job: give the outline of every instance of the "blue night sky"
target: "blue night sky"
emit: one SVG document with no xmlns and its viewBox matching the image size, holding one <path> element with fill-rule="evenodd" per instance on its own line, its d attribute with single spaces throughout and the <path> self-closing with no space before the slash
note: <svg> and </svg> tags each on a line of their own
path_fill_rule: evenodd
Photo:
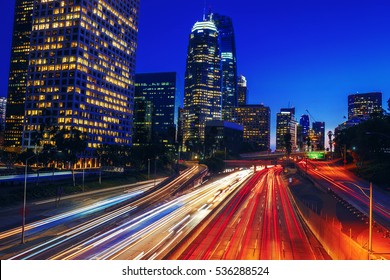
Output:
<svg viewBox="0 0 390 280">
<path fill-rule="evenodd" d="M 232 17 L 235 30 L 237 54 L 238 73 L 247 77 L 249 92 L 249 103 L 254 104 L 262 103 L 271 108 L 271 147 L 274 148 L 275 139 L 276 114 L 282 107 L 295 106 L 297 120 L 308 109 L 316 121 L 326 121 L 326 131 L 333 130 L 347 114 L 347 94 L 381 91 L 383 95 L 383 106 L 387 110 L 387 100 L 390 96 L 390 2 L 373 0 L 360 1 L 335 0 L 297 1 L 285 0 L 206 0 L 141 0 L 137 64 L 137 72 L 174 71 L 178 73 L 178 98 L 182 104 L 184 85 L 184 76 L 188 38 L 194 22 L 201 20 L 205 6 L 215 12 Z M 0 47 L 1 60 L 0 67 L 0 96 L 6 96 L 14 5 L 14 0 L 0 0 L 2 5 L 0 12 L 0 24 L 2 40 Z"/>
</svg>

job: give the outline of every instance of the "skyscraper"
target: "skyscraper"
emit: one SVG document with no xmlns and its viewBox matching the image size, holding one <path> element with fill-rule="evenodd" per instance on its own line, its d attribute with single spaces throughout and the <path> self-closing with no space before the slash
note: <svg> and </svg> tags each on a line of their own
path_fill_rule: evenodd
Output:
<svg viewBox="0 0 390 280">
<path fill-rule="evenodd" d="M 318 142 L 316 146 L 317 148 L 317 150 L 324 150 L 325 148 L 325 122 L 321 122 L 317 121 L 312 123 L 312 128 L 314 132 L 318 139 Z"/>
<path fill-rule="evenodd" d="M 308 115 L 305 114 L 301 116 L 299 124 L 301 125 L 302 129 L 302 137 L 305 138 L 307 137 L 310 127 L 310 120 Z"/>
<path fill-rule="evenodd" d="M 15 0 L 15 6 L 13 32 L 9 79 L 6 115 L 6 126 L 4 144 L 7 149 L 16 150 L 20 150 L 22 143 L 22 135 L 25 110 L 26 84 L 28 65 L 28 60 L 30 49 L 30 37 L 32 26 L 32 15 L 34 3 L 34 0 Z"/>
<path fill-rule="evenodd" d="M 370 93 L 356 94 L 352 94 L 348 96 L 348 120 L 351 120 L 353 118 L 367 119 L 371 114 L 376 113 L 382 113 L 382 92 L 372 92 Z"/>
<path fill-rule="evenodd" d="M 129 146 L 132 142 L 135 54 L 137 45 L 139 0 L 92 0 L 70 1 L 35 1 L 33 23 L 31 35 L 31 50 L 29 58 L 28 80 L 25 109 L 25 123 L 23 137 L 23 147 L 30 147 L 35 145 L 32 134 L 34 131 L 45 130 L 52 125 L 61 128 L 75 128 L 86 134 L 89 148 L 96 148 L 103 144 L 115 144 Z"/>
<path fill-rule="evenodd" d="M 161 142 L 168 145 L 173 145 L 175 141 L 175 104 L 176 82 L 176 72 L 165 72 L 163 73 L 153 73 L 135 74 L 135 96 L 134 100 L 135 104 L 134 131 L 134 144 L 148 143 L 152 140 Z M 148 140 L 143 139 L 145 135 L 150 135 Z"/>
<path fill-rule="evenodd" d="M 233 24 L 231 18 L 227 16 L 214 13 L 208 13 L 207 19 L 214 22 L 217 29 L 219 38 L 221 59 L 222 81 L 222 119 L 229 121 L 232 119 L 232 108 L 237 106 L 238 99 L 237 86 L 237 65 L 235 39 Z"/>
<path fill-rule="evenodd" d="M 6 113 L 6 109 L 7 99 L 4 97 L 0 97 L 0 148 L 3 148 L 4 146 L 4 139 L 5 125 Z"/>
<path fill-rule="evenodd" d="M 6 109 L 7 99 L 4 97 L 0 97 L 0 131 L 3 132 L 4 132 L 5 128 Z"/>
<path fill-rule="evenodd" d="M 234 108 L 233 113 L 233 117 L 235 122 L 242 125 L 244 129 L 243 136 L 243 142 L 249 145 L 249 151 L 268 151 L 270 148 L 270 108 L 266 106 L 262 105 L 245 105 Z"/>
<path fill-rule="evenodd" d="M 295 119 L 295 108 L 282 108 L 279 113 L 277 113 L 276 136 L 276 151 L 286 151 L 285 140 L 285 135 L 289 133 L 291 136 L 291 150 L 295 152 L 297 144 L 296 138 L 297 136 L 297 123 Z"/>
<path fill-rule="evenodd" d="M 212 120 L 222 120 L 222 109 L 220 56 L 218 32 L 214 22 L 205 20 L 200 22 L 196 22 L 193 27 L 190 35 L 187 58 L 185 76 L 184 107 L 183 143 L 187 152 L 192 152 L 194 156 L 203 151 L 204 140 L 205 136 L 205 122 Z"/>
<path fill-rule="evenodd" d="M 238 106 L 243 106 L 247 104 L 247 95 L 248 91 L 247 86 L 247 82 L 246 78 L 242 75 L 241 74 L 238 78 Z"/>
<path fill-rule="evenodd" d="M 309 150 L 308 143 L 308 139 L 310 127 L 310 122 L 309 115 L 303 114 L 300 119 L 299 122 L 299 124 L 297 128 L 297 147 L 301 150 Z"/>
</svg>

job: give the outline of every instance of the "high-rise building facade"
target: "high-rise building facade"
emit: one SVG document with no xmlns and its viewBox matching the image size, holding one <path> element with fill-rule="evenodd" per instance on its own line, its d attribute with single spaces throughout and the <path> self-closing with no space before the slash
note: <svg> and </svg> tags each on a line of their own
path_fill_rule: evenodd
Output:
<svg viewBox="0 0 390 280">
<path fill-rule="evenodd" d="M 32 26 L 32 13 L 35 0 L 16 0 L 15 3 L 14 19 L 11 56 L 9 78 L 6 117 L 6 125 L 4 139 L 4 144 L 7 149 L 16 150 L 20 150 L 22 143 L 22 135 L 25 111 L 26 82 L 28 67 L 28 59 L 30 51 L 30 37 Z"/>
<path fill-rule="evenodd" d="M 276 151 L 286 151 L 285 139 L 285 135 L 289 133 L 291 137 L 291 151 L 295 151 L 297 147 L 297 123 L 295 119 L 295 108 L 282 108 L 279 113 L 277 113 L 276 136 Z"/>
<path fill-rule="evenodd" d="M 5 97 L 0 97 L 0 131 L 2 131 L 2 133 L 5 129 L 6 110 L 7 98 Z"/>
<path fill-rule="evenodd" d="M 219 46 L 218 31 L 213 21 L 204 20 L 200 22 L 196 22 L 193 27 L 190 35 L 185 73 L 184 110 L 183 142 L 186 151 L 192 152 L 194 157 L 203 151 L 204 140 L 205 136 L 205 122 L 212 120 L 222 120 L 221 70 L 220 64 L 221 62 Z"/>
<path fill-rule="evenodd" d="M 162 73 L 153 73 L 135 74 L 135 95 L 134 99 L 135 105 L 134 130 L 134 144 L 138 145 L 151 142 L 151 140 L 161 142 L 167 145 L 173 145 L 175 142 L 175 105 L 176 83 L 176 72 L 166 72 Z M 144 139 L 145 136 L 149 136 L 148 139 Z"/>
<path fill-rule="evenodd" d="M 205 141 L 205 153 L 211 156 L 217 151 L 225 151 L 225 159 L 229 155 L 238 155 L 240 151 L 243 138 L 243 126 L 233 122 L 224 121 L 220 120 L 216 120 L 212 121 L 207 121 L 205 131 L 206 136 Z"/>
<path fill-rule="evenodd" d="M 351 120 L 353 118 L 367 119 L 371 114 L 376 113 L 382 113 L 382 92 L 370 92 L 372 93 L 354 94 L 348 95 L 348 120 Z"/>
<path fill-rule="evenodd" d="M 247 82 L 246 78 L 242 75 L 241 74 L 238 78 L 238 106 L 243 106 L 247 104 L 247 97 L 248 91 L 247 86 Z"/>
<path fill-rule="evenodd" d="M 6 114 L 6 110 L 7 98 L 3 97 L 0 97 L 0 148 L 2 148 L 3 150 L 4 144 L 4 138 L 5 126 Z"/>
<path fill-rule="evenodd" d="M 135 54 L 137 45 L 139 0 L 70 0 L 66 1 L 35 1 L 32 26 L 27 89 L 25 107 L 25 123 L 23 137 L 23 147 L 30 147 L 34 145 L 32 135 L 33 131 L 45 130 L 50 126 L 69 129 L 73 127 L 86 134 L 89 148 L 96 148 L 103 144 L 115 144 L 128 146 L 132 144 Z"/>
<path fill-rule="evenodd" d="M 312 123 L 312 128 L 316 136 L 317 136 L 318 142 L 316 145 L 317 150 L 324 150 L 325 148 L 325 122 L 321 122 L 317 121 Z"/>
<path fill-rule="evenodd" d="M 299 123 L 297 127 L 297 147 L 300 151 L 304 151 L 304 150 L 308 151 L 309 149 L 308 144 L 307 146 L 308 141 L 310 126 L 310 120 L 309 115 L 303 114 L 300 118 Z"/>
<path fill-rule="evenodd" d="M 302 137 L 305 138 L 307 137 L 309 132 L 310 126 L 310 119 L 308 115 L 305 114 L 301 116 L 299 123 L 302 128 Z"/>
<path fill-rule="evenodd" d="M 236 54 L 235 37 L 232 19 L 227 16 L 214 13 L 210 13 L 207 17 L 208 20 L 214 22 L 218 32 L 220 47 L 222 77 L 222 118 L 228 121 L 232 120 L 232 108 L 237 106 L 238 97 L 237 88 L 237 61 Z"/>
<path fill-rule="evenodd" d="M 243 142 L 250 145 L 254 151 L 268 151 L 270 148 L 270 108 L 266 106 L 262 105 L 245 105 L 234 108 L 233 113 L 233 118 L 235 122 L 243 126 L 244 130 L 243 135 Z"/>
</svg>

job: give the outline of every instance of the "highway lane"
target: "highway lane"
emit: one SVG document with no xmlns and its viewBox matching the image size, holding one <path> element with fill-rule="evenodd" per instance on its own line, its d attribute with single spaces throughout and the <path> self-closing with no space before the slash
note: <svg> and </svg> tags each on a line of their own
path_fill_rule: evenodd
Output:
<svg viewBox="0 0 390 280">
<path fill-rule="evenodd" d="M 319 247 L 318 242 L 313 242 L 313 237 L 309 238 L 307 230 L 300 220 L 290 199 L 289 194 L 280 176 L 282 171 L 280 167 L 266 169 L 257 173 L 239 191 L 201 232 L 197 233 L 195 240 L 189 244 L 184 243 L 178 250 L 182 252 L 179 259 L 270 259 L 324 259 L 320 252 L 312 247 Z"/>
<path fill-rule="evenodd" d="M 173 211 L 180 207 L 180 201 L 172 205 L 167 205 L 172 199 L 171 194 L 175 192 L 182 184 L 195 174 L 204 170 L 204 166 L 194 166 L 184 173 L 177 179 L 165 186 L 159 188 L 142 198 L 134 202 L 89 221 L 58 234 L 51 239 L 13 256 L 12 259 L 24 259 L 79 258 L 83 259 L 96 258 L 107 258 L 111 254 L 106 254 L 102 257 L 100 250 L 114 248 L 118 241 L 120 248 L 123 241 L 121 233 L 127 233 L 135 234 L 146 229 L 155 222 L 157 222 Z M 190 210 L 198 209 L 201 214 L 204 209 L 206 213 L 208 207 L 199 209 L 191 206 L 195 197 L 189 197 L 187 203 Z M 214 184 L 214 194 L 209 190 L 205 189 L 209 196 L 208 200 L 216 199 L 215 195 L 215 188 L 219 188 L 221 182 Z M 189 225 L 195 226 L 199 220 L 198 216 L 191 219 Z M 82 250 L 83 246 L 95 247 L 92 253 Z M 178 221 L 173 221 L 173 225 L 177 225 Z M 239 181 L 236 177 L 233 181 Z M 158 240 L 155 236 L 152 240 Z M 89 246 L 91 242 L 95 245 Z M 109 239 L 108 243 L 104 241 Z M 198 196 L 195 192 L 193 195 Z M 89 239 L 93 236 L 93 240 Z M 76 250 L 77 254 L 73 254 Z"/>
<path fill-rule="evenodd" d="M 134 211 L 139 211 L 152 204 L 169 195 L 177 189 L 177 187 L 199 172 L 203 171 L 206 168 L 202 166 L 194 166 L 183 172 L 178 178 L 168 184 L 163 186 L 156 186 L 158 189 L 150 193 L 149 192 L 154 189 L 154 184 L 148 185 L 147 189 L 127 192 L 121 195 L 102 202 L 92 204 L 82 207 L 78 207 L 70 211 L 26 225 L 31 238 L 33 232 L 35 239 L 43 239 L 45 241 L 37 245 L 33 242 L 27 244 L 23 251 L 18 254 L 14 254 L 12 258 L 18 258 L 27 259 L 32 258 L 41 259 L 45 259 L 49 257 L 58 250 L 61 246 L 67 248 L 72 245 L 77 243 L 79 239 L 92 234 L 119 222 L 127 217 Z M 15 229 L 2 233 L 2 242 L 11 236 L 14 237 L 20 233 L 20 227 Z M 131 204 L 126 202 L 134 200 Z M 57 230 L 56 225 L 61 225 Z M 83 219 L 79 218 L 83 215 Z"/>
<path fill-rule="evenodd" d="M 346 200 L 361 212 L 365 214 L 368 218 L 369 212 L 369 183 L 364 181 L 345 169 L 344 167 L 331 164 L 328 162 L 319 162 L 321 161 L 309 164 L 307 169 L 308 175 L 319 181 L 323 185 L 329 188 Z M 384 191 L 374 186 L 373 191 L 373 217 L 376 222 L 389 230 L 390 228 L 390 198 L 389 194 L 384 193 Z M 306 169 L 305 162 L 301 161 L 299 165 L 303 170 Z"/>
<path fill-rule="evenodd" d="M 29 204 L 29 209 L 35 212 L 36 218 L 31 222 L 26 224 L 25 229 L 26 240 L 32 239 L 36 236 L 42 235 L 47 230 L 53 231 L 57 226 L 60 227 L 69 224 L 81 223 L 86 220 L 91 219 L 103 213 L 108 207 L 112 207 L 123 202 L 140 195 L 154 186 L 153 182 L 142 182 L 108 190 L 100 190 L 79 194 L 66 196 L 60 207 L 55 208 L 52 199 L 33 202 Z M 0 232 L 0 250 L 7 246 L 11 246 L 20 241 L 21 226 Z M 160 183 L 163 179 L 159 179 L 156 183 Z M 33 209 L 35 206 L 36 210 Z"/>
<path fill-rule="evenodd" d="M 52 258 L 57 259 L 161 259 L 189 232 L 213 210 L 220 202 L 240 185 L 243 179 L 244 181 L 252 172 L 247 170 L 234 173 L 223 178 L 215 182 L 205 184 L 193 190 L 170 201 L 161 204 L 157 207 L 150 209 L 141 215 L 132 218 L 110 230 L 96 235 L 92 238 L 86 239 L 75 247 L 64 251 Z"/>
</svg>

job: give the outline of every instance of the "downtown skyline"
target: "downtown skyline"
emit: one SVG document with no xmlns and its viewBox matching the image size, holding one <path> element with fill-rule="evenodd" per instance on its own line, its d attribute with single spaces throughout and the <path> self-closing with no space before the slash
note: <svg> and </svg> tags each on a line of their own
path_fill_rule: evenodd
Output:
<svg viewBox="0 0 390 280">
<path fill-rule="evenodd" d="M 386 109 L 390 91 L 390 52 L 390 40 L 386 34 L 387 25 L 385 11 L 390 5 L 382 1 L 372 1 L 368 5 L 360 1 L 321 1 L 315 4 L 309 4 L 305 1 L 298 1 L 293 4 L 283 1 L 272 3 L 253 1 L 242 1 L 239 6 L 233 1 L 206 1 L 206 9 L 232 18 L 236 37 L 237 61 L 238 75 L 243 74 L 247 79 L 249 92 L 248 97 L 248 104 L 263 104 L 271 108 L 271 148 L 275 149 L 275 139 L 276 113 L 282 108 L 295 107 L 297 121 L 307 108 L 315 119 L 310 119 L 311 123 L 315 121 L 325 121 L 326 131 L 332 130 L 346 119 L 342 117 L 347 115 L 347 98 L 348 94 L 378 91 L 383 92 L 383 108 Z M 136 59 L 136 73 L 171 71 L 178 72 L 177 99 L 182 106 L 184 92 L 184 76 L 188 37 L 194 22 L 202 20 L 205 2 L 201 0 L 192 2 L 174 1 L 141 0 L 138 48 Z M 6 96 L 9 71 L 9 60 L 12 30 L 14 1 L 8 1 L 1 15 L 2 34 L 5 39 L 1 48 L 2 66 L 1 64 L 0 96 Z"/>
</svg>

